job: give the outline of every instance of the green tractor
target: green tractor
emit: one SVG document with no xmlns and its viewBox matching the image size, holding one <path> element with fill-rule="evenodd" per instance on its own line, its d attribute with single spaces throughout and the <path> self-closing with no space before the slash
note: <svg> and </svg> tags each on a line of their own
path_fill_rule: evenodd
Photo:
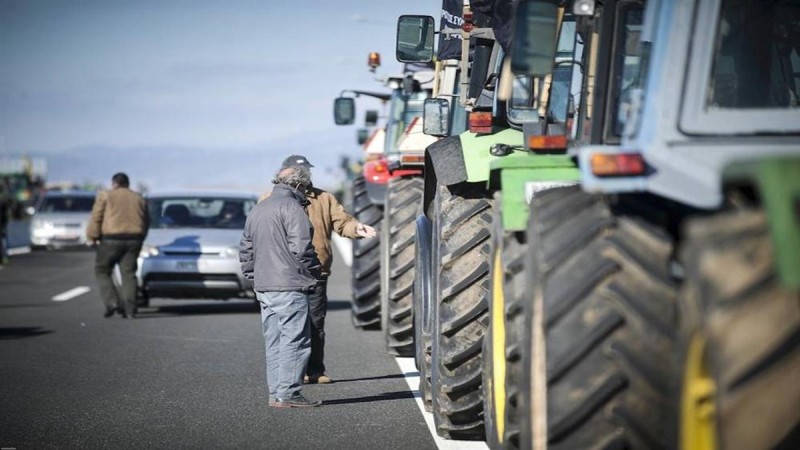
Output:
<svg viewBox="0 0 800 450">
<path fill-rule="evenodd" d="M 542 164 L 549 160 L 576 171 L 576 157 L 581 148 L 592 144 L 613 148 L 620 144 L 620 133 L 614 113 L 619 107 L 618 84 L 623 75 L 637 68 L 638 58 L 628 42 L 638 38 L 643 8 L 639 1 L 605 2 L 602 6 L 587 12 L 580 10 L 581 2 L 522 1 L 515 12 L 515 39 L 512 52 L 511 69 L 539 94 L 534 97 L 538 112 L 528 126 L 534 129 L 524 137 L 526 146 L 533 154 L 567 150 L 565 155 L 538 155 Z M 581 177 L 543 178 L 540 170 L 509 170 L 499 159 L 492 166 L 500 172 L 502 198 L 518 199 L 500 205 L 502 223 L 496 223 L 491 282 L 492 294 L 490 327 L 485 340 L 484 393 L 487 440 L 491 448 L 531 448 L 534 442 L 531 430 L 538 416 L 531 413 L 533 402 L 542 398 L 530 396 L 535 348 L 530 345 L 532 320 L 539 318 L 530 299 L 541 287 L 531 264 L 538 250 L 556 256 L 572 250 L 577 242 L 572 229 L 561 225 L 580 211 L 581 204 L 571 200 L 571 193 L 579 189 L 576 183 Z M 567 265 L 557 259 L 550 262 L 550 268 L 558 268 L 565 284 L 560 292 L 566 300 L 555 308 L 569 308 L 571 297 L 578 294 L 582 284 L 602 275 L 603 270 Z M 575 397 L 580 391 L 566 389 L 567 395 L 558 406 L 565 419 L 572 418 L 584 403 Z M 607 407 L 614 407 L 620 400 L 641 394 L 642 387 L 633 383 L 605 399 Z M 565 346 L 555 367 L 569 376 L 570 359 L 581 354 L 581 347 Z M 646 353 L 666 347 L 644 341 L 638 350 Z M 564 448 L 591 448 L 591 441 L 567 442 Z M 542 53 L 530 52 L 530 46 L 547 49 Z M 662 440 L 667 433 L 656 431 L 653 436 Z M 565 333 L 579 335 L 580 329 L 570 328 Z M 649 395 L 653 401 L 664 400 L 660 395 Z M 565 335 L 559 335 L 559 342 L 567 342 Z M 618 430 L 624 430 L 624 424 L 615 423 Z M 549 13 L 542 21 L 544 11 Z"/>
<path fill-rule="evenodd" d="M 518 377 L 507 377 L 507 389 L 518 391 L 516 418 L 520 447 L 566 449 L 606 446 L 625 448 L 747 449 L 800 447 L 800 230 L 800 7 L 797 1 L 715 0 L 648 0 L 645 6 L 635 1 L 576 1 L 568 5 L 579 17 L 598 28 L 584 44 L 609 71 L 605 81 L 590 59 L 583 83 L 603 95 L 588 96 L 586 103 L 603 104 L 603 115 L 579 113 L 578 130 L 601 130 L 606 140 L 591 139 L 577 147 L 582 185 L 546 191 L 533 197 L 527 233 L 528 245 L 519 308 L 506 308 L 520 333 Z M 521 1 L 517 24 L 533 28 L 560 20 L 559 1 Z M 554 42 L 528 40 L 514 62 L 524 73 L 539 74 L 537 59 L 552 60 Z M 619 49 L 604 52 L 604 32 Z"/>
<path fill-rule="evenodd" d="M 410 290 L 413 282 L 413 235 L 409 236 L 407 229 L 412 228 L 416 206 L 421 195 L 421 172 L 424 156 L 424 148 L 435 139 L 422 134 L 421 120 L 423 101 L 430 95 L 433 73 L 428 66 L 406 64 L 403 75 L 386 77 L 383 82 L 390 90 L 389 95 L 362 91 L 346 91 L 334 101 L 334 120 L 339 125 L 353 124 L 355 114 L 355 99 L 343 94 L 366 95 L 380 99 L 389 104 L 384 126 L 364 142 L 367 156 L 362 174 L 354 179 L 352 185 L 352 210 L 358 220 L 379 229 L 379 239 L 354 240 L 353 251 L 352 289 L 353 293 L 352 320 L 356 327 L 369 329 L 382 328 L 385 332 L 389 353 L 400 356 L 411 356 L 413 350 Z"/>
<path fill-rule="evenodd" d="M 460 83 L 460 102 L 451 109 L 456 113 L 462 108 L 468 113 L 468 132 L 438 134 L 446 137 L 428 147 L 426 154 L 424 193 L 417 230 L 417 247 L 420 261 L 431 260 L 431 265 L 418 265 L 414 305 L 417 360 L 421 375 L 421 389 L 424 397 L 430 396 L 437 432 L 442 436 L 459 439 L 483 439 L 487 430 L 491 436 L 495 429 L 494 418 L 484 413 L 484 401 L 493 384 L 493 377 L 484 375 L 485 354 L 492 358 L 493 346 L 484 341 L 489 326 L 492 295 L 490 275 L 493 262 L 493 248 L 514 230 L 524 231 L 527 218 L 526 181 L 532 189 L 575 183 L 579 174 L 571 157 L 567 156 L 562 124 L 542 128 L 534 95 L 536 87 L 531 77 L 513 77 L 508 68 L 508 26 L 511 22 L 510 2 L 473 2 L 463 10 L 460 30 L 443 29 L 441 33 L 460 34 L 463 40 L 460 74 L 470 73 L 468 81 Z M 433 99 L 428 101 L 435 114 L 425 114 L 425 126 L 432 117 L 434 123 L 449 124 L 450 104 Z M 429 48 L 427 43 L 411 43 L 411 47 Z M 533 151 L 525 143 L 533 141 Z M 548 129 L 554 136 L 542 135 Z"/>
<path fill-rule="evenodd" d="M 429 400 L 438 434 L 452 439 L 482 439 L 484 435 L 481 392 L 481 351 L 487 313 L 489 247 L 493 200 L 487 185 L 488 177 L 489 147 L 500 140 L 522 141 L 522 132 L 508 128 L 502 107 L 495 108 L 492 90 L 497 82 L 503 51 L 494 42 L 490 15 L 473 13 L 469 7 L 456 1 L 457 25 L 443 23 L 441 34 L 452 39 L 460 38 L 463 50 L 459 56 L 461 64 L 453 69 L 460 73 L 452 86 L 451 97 L 460 88 L 459 100 L 433 99 L 426 107 L 425 126 L 440 124 L 439 136 L 447 136 L 426 148 L 423 199 L 417 223 L 416 260 L 431 262 L 416 267 L 414 304 L 415 324 L 415 347 L 423 397 Z M 432 56 L 433 39 L 420 33 L 417 41 L 407 38 L 403 44 L 410 48 L 420 48 L 421 62 Z M 451 133 L 460 126 L 450 121 L 460 110 L 485 122 L 480 125 L 475 118 L 467 122 L 473 125 L 473 132 Z M 433 17 L 400 17 L 400 24 L 407 20 L 417 20 L 420 29 L 433 27 Z M 480 158 L 485 170 L 472 163 Z M 414 52 L 402 52 L 410 59 Z M 495 119 L 500 126 L 493 127 Z"/>
</svg>

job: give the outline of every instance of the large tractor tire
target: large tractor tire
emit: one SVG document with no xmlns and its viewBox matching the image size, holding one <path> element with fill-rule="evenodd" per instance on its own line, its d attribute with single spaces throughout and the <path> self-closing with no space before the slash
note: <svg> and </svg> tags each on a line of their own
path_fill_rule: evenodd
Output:
<svg viewBox="0 0 800 450">
<path fill-rule="evenodd" d="M 758 211 L 723 213 L 690 221 L 683 248 L 687 277 L 681 299 L 682 325 L 680 329 L 680 344 L 683 370 L 680 413 L 681 449 L 800 449 L 800 299 L 797 292 L 789 291 L 780 285 L 774 265 L 773 246 L 764 215 Z"/>
<path fill-rule="evenodd" d="M 481 389 L 482 365 L 482 341 L 488 325 L 489 265 L 492 201 L 487 198 L 483 185 L 462 184 L 451 188 L 440 187 L 438 193 L 441 197 L 436 219 L 439 236 L 438 298 L 434 313 L 435 317 L 432 348 L 432 403 L 435 426 L 439 435 L 451 439 L 484 439 L 483 408 Z"/>
<path fill-rule="evenodd" d="M 352 302 L 351 319 L 355 327 L 369 329 L 379 329 L 380 322 L 380 239 L 379 238 L 353 240 L 352 277 Z M 357 177 L 353 183 L 353 209 L 354 217 L 360 222 L 371 226 L 380 232 L 383 215 L 381 208 L 371 202 L 366 191 L 365 181 L 363 177 Z"/>
<path fill-rule="evenodd" d="M 524 270 L 524 257 L 527 251 L 525 232 L 506 232 L 502 226 L 501 203 L 501 193 L 496 193 L 493 222 L 490 274 L 491 300 L 489 304 L 490 325 L 483 342 L 483 385 L 484 419 L 487 445 L 493 450 L 517 448 L 519 439 L 519 425 L 512 419 L 516 418 L 515 409 L 511 401 L 516 396 L 518 388 L 512 383 L 508 385 L 511 389 L 507 389 L 507 381 L 512 364 L 516 365 L 515 369 L 519 372 L 520 358 L 518 337 L 507 321 L 507 308 L 518 308 L 520 300 L 516 297 L 525 290 Z"/>
<path fill-rule="evenodd" d="M 676 371 L 674 363 L 677 289 L 670 271 L 674 248 L 671 236 L 653 223 L 658 214 L 645 199 L 630 195 L 623 196 L 611 206 L 605 198 L 587 194 L 575 186 L 544 191 L 533 197 L 528 229 L 529 251 L 525 265 L 526 277 L 532 282 L 526 299 L 532 307 L 525 310 L 523 369 L 520 417 L 520 447 L 559 450 L 591 448 L 665 449 L 674 447 L 675 426 L 671 423 L 677 403 L 674 399 Z"/>
<path fill-rule="evenodd" d="M 432 392 L 431 388 L 432 358 L 432 336 L 434 309 L 438 293 L 436 285 L 439 260 L 437 251 L 438 235 L 435 231 L 435 225 L 433 221 L 439 196 L 435 195 L 427 211 L 422 210 L 424 205 L 420 203 L 417 215 L 416 226 L 415 267 L 413 300 L 414 338 L 414 351 L 415 361 L 419 374 L 419 388 L 425 410 L 432 413 Z"/>
<path fill-rule="evenodd" d="M 414 355 L 414 340 L 412 299 L 413 295 L 416 231 L 416 215 L 422 196 L 424 180 L 415 176 L 414 178 L 396 178 L 389 181 L 386 200 L 383 243 L 385 256 L 387 263 L 386 284 L 381 287 L 385 300 L 383 313 L 385 317 L 383 321 L 388 352 L 394 356 L 410 357 Z"/>
</svg>

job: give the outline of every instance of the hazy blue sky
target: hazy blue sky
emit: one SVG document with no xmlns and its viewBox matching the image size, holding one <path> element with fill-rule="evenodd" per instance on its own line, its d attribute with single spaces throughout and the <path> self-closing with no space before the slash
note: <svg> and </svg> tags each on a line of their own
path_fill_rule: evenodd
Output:
<svg viewBox="0 0 800 450">
<path fill-rule="evenodd" d="M 401 67 L 394 59 L 395 21 L 400 14 L 425 14 L 439 16 L 440 0 L 386 0 L 138 1 L 0 0 L 0 155 L 25 153 L 48 156 L 50 179 L 107 180 L 114 171 L 125 170 L 154 187 L 202 186 L 263 187 L 285 154 L 303 152 L 317 167 L 313 174 L 320 183 L 331 184 L 340 153 L 358 157 L 360 150 L 355 142 L 355 127 L 335 127 L 332 118 L 332 100 L 342 89 L 383 90 L 375 77 L 399 72 Z M 384 66 L 373 76 L 365 64 L 369 51 L 381 51 Z M 377 107 L 377 102 L 358 99 L 358 121 L 362 123 L 364 109 Z"/>
</svg>

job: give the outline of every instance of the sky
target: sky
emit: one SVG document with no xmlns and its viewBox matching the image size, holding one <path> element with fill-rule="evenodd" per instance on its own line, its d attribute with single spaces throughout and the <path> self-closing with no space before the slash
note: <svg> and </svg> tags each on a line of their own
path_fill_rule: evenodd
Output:
<svg viewBox="0 0 800 450">
<path fill-rule="evenodd" d="M 344 89 L 387 91 L 380 78 L 400 73 L 403 67 L 394 59 L 396 20 L 402 14 L 440 15 L 440 0 L 227 0 L 147 0 L 131 1 L 109 0 L 0 0 L 0 158 L 25 154 L 47 159 L 49 181 L 101 182 L 107 185 L 112 173 L 126 170 L 134 183 L 144 183 L 151 189 L 207 187 L 263 190 L 285 155 L 302 153 L 316 166 L 312 173 L 316 184 L 331 188 L 340 181 L 339 157 L 361 158 L 361 150 L 356 141 L 356 126 L 334 126 L 332 115 L 332 101 Z M 382 109 L 380 102 L 363 97 L 357 99 L 357 125 L 367 109 Z M 381 52 L 382 66 L 373 74 L 367 67 L 367 54 L 372 51 Z"/>
</svg>

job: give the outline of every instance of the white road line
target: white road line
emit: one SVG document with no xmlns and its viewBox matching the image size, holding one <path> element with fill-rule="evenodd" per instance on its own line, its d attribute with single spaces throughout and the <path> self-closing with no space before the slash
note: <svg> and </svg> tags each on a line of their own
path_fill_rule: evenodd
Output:
<svg viewBox="0 0 800 450">
<path fill-rule="evenodd" d="M 349 267 L 353 266 L 352 265 L 352 241 L 348 239 L 342 237 L 334 233 L 332 237 L 333 242 L 337 249 L 339 254 L 342 258 L 343 262 Z"/>
<path fill-rule="evenodd" d="M 427 425 L 436 445 L 439 450 L 487 450 L 488 446 L 483 442 L 451 440 L 444 439 L 438 436 L 435 430 L 434 420 L 432 414 L 425 411 L 422 397 L 418 389 L 419 385 L 419 375 L 406 375 L 418 373 L 413 358 L 395 358 L 396 361 L 402 373 L 405 374 L 405 379 L 425 420 Z M 352 262 L 352 241 L 333 234 L 333 242 L 346 265 L 351 268 Z"/>
<path fill-rule="evenodd" d="M 423 416 L 436 445 L 439 450 L 487 450 L 488 446 L 484 442 L 474 441 L 447 440 L 438 436 L 435 430 L 434 420 L 432 414 L 425 411 L 422 396 L 418 389 L 419 383 L 419 375 L 407 375 L 409 374 L 418 374 L 413 358 L 395 358 L 398 365 L 402 373 L 405 374 L 405 379 L 408 385 Z"/>
<path fill-rule="evenodd" d="M 67 301 L 78 296 L 85 294 L 91 290 L 88 286 L 79 286 L 57 295 L 52 298 L 53 301 L 60 302 Z"/>
</svg>

